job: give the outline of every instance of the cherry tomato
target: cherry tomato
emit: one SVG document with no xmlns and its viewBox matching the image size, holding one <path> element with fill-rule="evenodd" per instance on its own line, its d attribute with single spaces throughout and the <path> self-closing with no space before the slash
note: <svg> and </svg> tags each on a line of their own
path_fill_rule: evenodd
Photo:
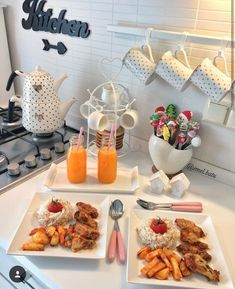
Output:
<svg viewBox="0 0 235 289">
<path fill-rule="evenodd" d="M 48 211 L 52 213 L 56 213 L 62 211 L 63 207 L 63 205 L 57 200 L 52 199 L 51 203 L 48 205 Z"/>
<path fill-rule="evenodd" d="M 152 221 L 150 227 L 155 233 L 157 233 L 164 234 L 167 230 L 167 225 L 164 221 L 159 218 L 157 219 L 152 219 Z"/>
</svg>

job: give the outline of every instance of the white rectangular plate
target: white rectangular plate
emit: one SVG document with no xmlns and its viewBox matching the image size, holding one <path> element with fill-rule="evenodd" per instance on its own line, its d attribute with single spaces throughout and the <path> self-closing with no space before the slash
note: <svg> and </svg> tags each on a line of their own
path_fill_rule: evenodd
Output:
<svg viewBox="0 0 235 289">
<path fill-rule="evenodd" d="M 127 278 L 128 282 L 133 283 L 164 286 L 171 287 L 202 289 L 234 289 L 233 284 L 218 241 L 211 219 L 208 215 L 195 213 L 186 213 L 166 211 L 156 211 L 158 212 L 147 211 L 140 209 L 135 209 L 130 213 L 129 232 L 129 239 L 127 273 Z M 144 261 L 137 258 L 137 251 L 143 246 L 139 241 L 136 230 L 140 223 L 145 219 L 157 217 L 158 216 L 168 218 L 174 220 L 177 218 L 183 218 L 192 220 L 204 230 L 207 235 L 205 241 L 209 244 L 210 250 L 208 251 L 212 256 L 211 267 L 220 271 L 220 277 L 221 281 L 217 284 L 212 282 L 207 281 L 205 277 L 195 273 L 193 273 L 190 277 L 184 278 L 180 281 L 176 281 L 171 277 L 167 280 L 158 280 L 153 278 L 149 279 L 146 277 L 140 275 L 140 270 L 144 265 Z"/>
<path fill-rule="evenodd" d="M 110 205 L 108 196 L 93 194 L 67 193 L 57 193 L 55 192 L 51 193 L 45 192 L 41 193 L 37 192 L 34 196 L 29 207 L 26 212 L 8 248 L 7 253 L 13 255 L 35 256 L 58 257 L 78 258 L 89 259 L 98 259 L 105 258 L 106 252 L 107 227 L 109 207 Z M 44 251 L 23 251 L 21 248 L 22 244 L 30 240 L 29 232 L 34 228 L 40 226 L 35 216 L 35 212 L 39 209 L 40 205 L 52 197 L 64 199 L 70 201 L 74 205 L 79 201 L 83 202 L 88 203 L 97 208 L 99 215 L 97 219 L 99 226 L 100 237 L 98 238 L 96 248 L 89 250 L 82 250 L 76 253 L 72 252 L 70 249 L 59 246 L 55 247 L 51 247 L 47 245 Z"/>
<path fill-rule="evenodd" d="M 87 180 L 83 183 L 77 184 L 70 183 L 67 177 L 67 171 L 66 166 L 59 166 L 52 164 L 49 170 L 46 178 L 43 184 L 48 188 L 55 191 L 87 192 L 106 193 L 133 193 L 139 187 L 138 176 L 138 166 L 131 169 L 118 169 L 118 173 L 117 178 L 115 182 L 111 184 L 102 184 L 98 182 L 97 177 L 97 168 L 93 167 L 88 168 Z"/>
</svg>

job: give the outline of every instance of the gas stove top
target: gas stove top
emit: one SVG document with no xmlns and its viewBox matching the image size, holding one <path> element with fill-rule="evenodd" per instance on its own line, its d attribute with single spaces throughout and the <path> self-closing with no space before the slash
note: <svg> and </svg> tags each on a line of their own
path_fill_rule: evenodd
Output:
<svg viewBox="0 0 235 289">
<path fill-rule="evenodd" d="M 18 183 L 47 168 L 53 162 L 58 163 L 64 159 L 69 146 L 69 140 L 73 133 L 79 133 L 79 131 L 67 126 L 65 122 L 63 127 L 52 134 L 35 135 L 25 130 L 21 123 L 21 109 L 16 107 L 15 107 L 13 112 L 10 112 L 10 119 L 9 116 L 9 112 L 10 108 L 6 109 L 0 108 L 0 188 L 0 194 L 6 191 L 11 186 L 18 184 Z"/>
</svg>

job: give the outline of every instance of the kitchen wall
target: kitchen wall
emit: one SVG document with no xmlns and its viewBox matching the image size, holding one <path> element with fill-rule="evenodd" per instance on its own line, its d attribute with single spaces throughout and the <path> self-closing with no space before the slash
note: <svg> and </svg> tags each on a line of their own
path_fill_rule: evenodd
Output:
<svg viewBox="0 0 235 289">
<path fill-rule="evenodd" d="M 54 75 L 66 72 L 69 77 L 64 83 L 60 91 L 60 95 L 64 99 L 72 96 L 78 98 L 78 103 L 72 108 L 68 117 L 70 121 L 80 117 L 78 106 L 88 98 L 87 88 L 92 89 L 105 80 L 100 72 L 99 63 L 103 57 L 122 57 L 130 47 L 142 44 L 144 40 L 140 37 L 114 34 L 106 31 L 107 24 L 129 24 L 133 26 L 148 26 L 177 31 L 185 31 L 209 35 L 230 36 L 230 8 L 231 4 L 230 0 L 151 0 L 69 0 L 48 0 L 45 7 L 54 9 L 56 17 L 61 9 L 68 9 L 66 18 L 85 21 L 89 23 L 92 31 L 90 38 L 82 39 L 61 35 L 24 30 L 21 25 L 21 19 L 26 16 L 22 10 L 22 0 L 5 0 L 1 2 L 8 4 L 6 15 L 7 30 L 13 69 L 20 69 L 24 71 L 32 71 L 35 65 L 39 64 Z M 153 113 L 155 106 L 162 104 L 176 103 L 179 109 L 191 109 L 194 113 L 196 119 L 200 120 L 204 109 L 207 103 L 207 97 L 191 84 L 184 92 L 179 92 L 172 88 L 159 78 L 146 87 L 140 83 L 124 68 L 118 80 L 128 87 L 133 97 L 137 99 L 135 106 L 139 110 L 140 122 L 137 128 L 133 131 L 133 135 L 147 140 L 152 133 L 152 129 L 149 124 L 149 116 Z M 234 151 L 235 131 L 218 125 L 203 121 L 201 132 L 203 144 L 199 149 L 195 149 L 194 156 L 205 161 L 235 172 L 235 155 Z M 187 43 L 186 47 L 192 67 L 194 67 L 205 57 L 211 58 L 215 56 L 217 47 L 194 45 Z M 62 40 L 69 50 L 64 56 L 60 56 L 54 51 L 43 51 L 42 37 L 54 43 Z M 154 52 L 154 57 L 157 62 L 164 51 L 176 48 L 177 43 L 160 41 L 156 39 L 151 42 Z M 111 68 L 106 68 L 106 75 L 114 75 L 118 69 L 117 63 Z M 15 91 L 21 93 L 21 85 L 19 81 Z M 225 55 L 230 62 L 230 52 L 228 48 Z"/>
</svg>

